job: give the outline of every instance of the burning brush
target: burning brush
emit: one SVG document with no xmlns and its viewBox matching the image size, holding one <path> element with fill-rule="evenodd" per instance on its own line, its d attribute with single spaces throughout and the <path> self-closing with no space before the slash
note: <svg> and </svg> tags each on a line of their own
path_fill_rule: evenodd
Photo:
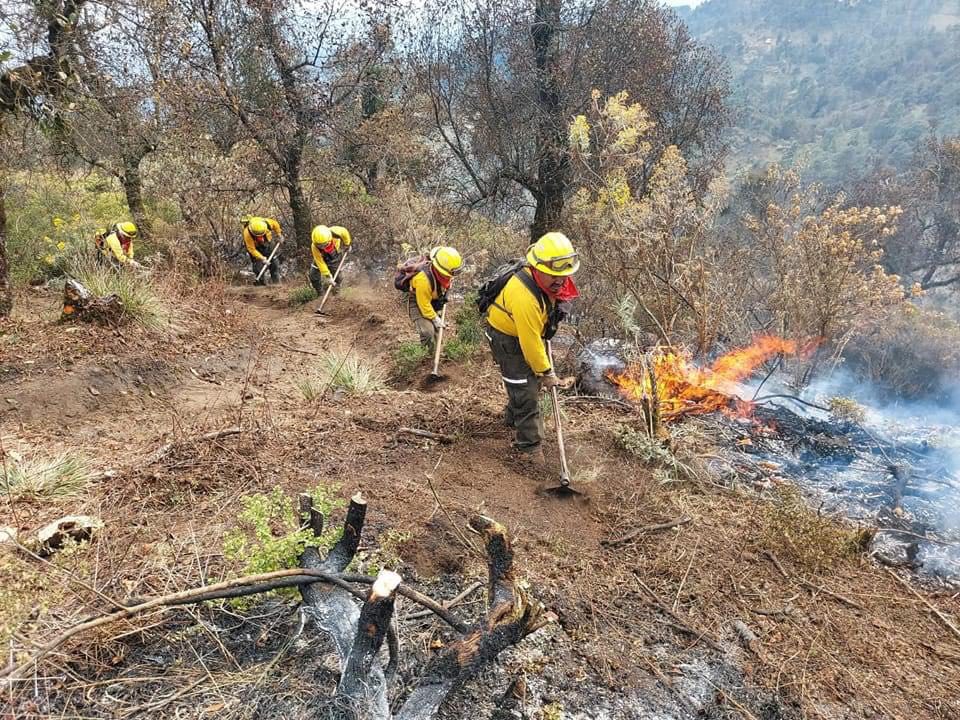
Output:
<svg viewBox="0 0 960 720">
<path fill-rule="evenodd" d="M 641 405 L 648 420 L 649 429 L 653 434 L 660 419 L 668 421 L 687 415 L 697 415 L 720 411 L 733 417 L 750 417 L 755 404 L 735 396 L 736 384 L 752 375 L 765 362 L 780 355 L 795 355 L 813 348 L 812 344 L 801 347 L 794 341 L 772 336 L 760 336 L 749 346 L 731 351 L 719 357 L 708 367 L 697 367 L 689 354 L 659 348 L 641 362 L 630 365 L 622 373 L 608 372 L 605 378 L 618 387 L 624 398 Z"/>
</svg>

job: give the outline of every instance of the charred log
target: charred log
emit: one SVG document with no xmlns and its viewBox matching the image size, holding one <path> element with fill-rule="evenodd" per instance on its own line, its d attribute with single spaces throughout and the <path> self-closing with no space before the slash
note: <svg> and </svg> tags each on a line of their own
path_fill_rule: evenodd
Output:
<svg viewBox="0 0 960 720">
<path fill-rule="evenodd" d="M 119 296 L 114 293 L 103 297 L 98 297 L 76 280 L 69 280 L 65 283 L 61 321 L 76 320 L 96 323 L 115 327 L 121 323 L 124 313 L 124 307 Z"/>
<path fill-rule="evenodd" d="M 514 576 L 513 553 L 505 527 L 485 517 L 479 516 L 471 520 L 470 526 L 484 536 L 488 560 L 489 583 L 488 588 L 489 609 L 485 620 L 476 626 L 465 636 L 450 645 L 429 664 L 425 677 L 398 713 L 397 720 L 426 720 L 433 717 L 448 694 L 477 671 L 494 660 L 500 652 L 519 641 L 545 624 L 542 604 L 530 598 Z"/>
</svg>

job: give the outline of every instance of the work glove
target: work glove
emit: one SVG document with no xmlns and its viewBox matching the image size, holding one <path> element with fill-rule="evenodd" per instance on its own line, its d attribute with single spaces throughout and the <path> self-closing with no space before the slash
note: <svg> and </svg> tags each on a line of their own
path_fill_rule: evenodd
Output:
<svg viewBox="0 0 960 720">
<path fill-rule="evenodd" d="M 132 259 L 128 259 L 126 263 L 130 268 L 138 270 L 144 267 L 137 261 Z"/>
<path fill-rule="evenodd" d="M 438 331 L 442 328 L 446 327 L 446 325 L 439 316 L 435 316 L 432 320 L 435 329 Z"/>
<path fill-rule="evenodd" d="M 323 281 L 325 286 L 334 288 L 337 286 L 337 282 L 333 278 L 332 276 L 324 276 Z"/>
<path fill-rule="evenodd" d="M 540 377 L 540 391 L 549 391 L 556 386 L 559 389 L 566 389 L 572 386 L 574 378 L 560 378 L 552 371 Z"/>
</svg>

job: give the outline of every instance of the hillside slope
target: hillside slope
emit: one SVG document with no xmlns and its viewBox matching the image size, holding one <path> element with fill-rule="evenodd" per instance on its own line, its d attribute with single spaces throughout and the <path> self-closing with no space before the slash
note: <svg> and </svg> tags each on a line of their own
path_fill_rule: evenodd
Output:
<svg viewBox="0 0 960 720">
<path fill-rule="evenodd" d="M 614 427 L 639 423 L 635 414 L 616 407 L 566 401 L 563 408 L 576 481 L 591 493 L 587 502 L 565 502 L 536 494 L 545 478 L 530 478 L 507 457 L 508 433 L 498 420 L 503 401 L 496 370 L 485 352 L 464 364 L 445 364 L 448 381 L 428 390 L 420 382 L 427 368 L 368 396 L 325 391 L 307 400 L 297 382 L 319 371 L 323 351 L 351 348 L 374 365 L 386 366 L 398 340 L 413 335 L 402 310 L 383 287 L 351 287 L 332 302 L 330 318 L 319 321 L 308 306 L 289 308 L 285 288 L 192 288 L 175 338 L 161 339 L 90 327 L 71 332 L 55 322 L 57 294 L 31 291 L 4 346 L 0 431 L 7 451 L 82 454 L 111 473 L 75 497 L 2 502 L 0 522 L 25 534 L 65 512 L 96 514 L 106 525 L 94 541 L 49 564 L 9 550 L 0 551 L 4 643 L 49 636 L 78 619 L 103 611 L 104 598 L 156 595 L 219 580 L 239 571 L 225 556 L 223 537 L 236 524 L 243 497 L 280 488 L 291 497 L 320 482 L 347 496 L 360 488 L 370 501 L 361 572 L 381 563 L 397 569 L 408 582 L 440 598 L 451 598 L 487 573 L 464 534 L 465 519 L 478 510 L 508 525 L 515 542 L 517 568 L 557 620 L 502 656 L 495 667 L 453 695 L 441 717 L 502 718 L 507 690 L 523 680 L 521 718 L 773 718 L 960 717 L 960 649 L 921 603 L 866 558 L 845 555 L 817 570 L 790 556 L 790 549 L 749 482 L 675 476 L 616 447 Z M 330 647 L 300 641 L 291 600 L 264 599 L 245 609 L 198 607 L 151 614 L 70 641 L 32 679 L 0 694 L 3 717 L 311 718 L 338 678 Z M 397 693 L 402 696 L 449 634 L 433 619 L 401 622 L 402 664 Z M 689 464 L 710 457 L 712 440 L 693 422 L 674 433 L 674 451 Z M 448 445 L 399 432 L 405 426 L 450 435 Z M 472 619 L 484 612 L 479 593 L 457 611 Z M 207 441 L 202 434 L 234 425 L 241 433 Z M 958 600 L 945 595 L 935 601 L 950 613 L 958 611 Z"/>
<path fill-rule="evenodd" d="M 949 135 L 960 131 L 960 4 L 959 0 L 711 0 L 683 14 L 693 35 L 721 52 L 731 66 L 739 116 L 735 130 L 733 166 L 750 167 L 772 161 L 808 163 L 810 177 L 835 185 L 860 174 L 874 161 L 900 166 L 909 159 L 918 140 L 933 131 Z"/>
</svg>

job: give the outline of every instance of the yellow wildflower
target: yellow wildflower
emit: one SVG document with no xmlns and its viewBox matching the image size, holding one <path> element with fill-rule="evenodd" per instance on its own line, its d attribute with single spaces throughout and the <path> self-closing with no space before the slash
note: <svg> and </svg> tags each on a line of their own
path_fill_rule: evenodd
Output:
<svg viewBox="0 0 960 720">
<path fill-rule="evenodd" d="M 62 251 L 65 250 L 66 246 L 65 242 L 61 241 L 59 242 L 58 242 L 56 246 L 58 251 Z"/>
<path fill-rule="evenodd" d="M 54 263 L 54 258 L 53 256 L 48 254 L 44 256 L 43 260 L 46 264 L 51 265 L 55 264 Z"/>
<path fill-rule="evenodd" d="M 55 228 L 59 228 L 63 226 L 65 222 L 62 218 L 58 217 L 54 217 L 52 221 L 52 223 Z"/>
</svg>

